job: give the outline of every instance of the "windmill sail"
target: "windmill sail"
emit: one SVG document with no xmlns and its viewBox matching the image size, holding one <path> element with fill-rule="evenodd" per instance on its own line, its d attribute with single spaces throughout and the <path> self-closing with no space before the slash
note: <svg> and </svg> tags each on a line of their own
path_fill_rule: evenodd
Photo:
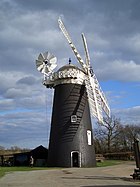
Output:
<svg viewBox="0 0 140 187">
<path fill-rule="evenodd" d="M 93 100 L 95 100 L 94 102 L 96 106 L 97 112 L 96 110 L 97 114 L 97 119 L 98 117 L 99 121 L 102 121 L 103 120 L 102 115 L 102 109 L 106 114 L 106 115 L 110 116 L 110 110 L 109 106 L 107 102 L 107 100 L 100 86 L 95 74 L 94 73 L 92 69 L 90 64 L 90 60 L 87 44 L 86 39 L 83 33 L 82 32 L 82 37 L 85 51 L 86 57 L 86 64 L 88 68 L 89 81 L 87 82 L 86 86 L 87 88 L 87 92 L 89 92 L 88 90 L 89 90 L 88 86 L 90 83 L 90 89 L 92 89 L 95 96 L 91 98 L 90 98 L 90 94 L 88 94 L 90 99 L 89 102 L 91 106 L 92 105 L 93 107 Z"/>
<path fill-rule="evenodd" d="M 78 61 L 81 65 L 84 71 L 88 71 L 86 70 L 86 66 L 78 51 L 77 50 L 70 37 L 62 21 L 60 17 L 58 20 L 59 27 L 67 40 L 72 49 L 72 50 L 74 53 Z"/>
<path fill-rule="evenodd" d="M 87 92 L 88 99 L 90 108 L 91 114 L 99 120 L 99 122 L 103 122 L 103 117 L 102 110 L 107 114 L 105 115 L 110 116 L 110 109 L 104 94 L 94 73 L 90 65 L 90 59 L 88 50 L 87 45 L 86 39 L 84 35 L 85 34 L 82 34 L 82 38 L 83 40 L 86 57 L 86 63 L 84 62 L 76 48 L 71 39 L 60 17 L 58 20 L 59 27 L 67 40 L 73 51 L 78 61 L 82 67 L 85 73 L 85 84 Z"/>
<path fill-rule="evenodd" d="M 108 104 L 107 100 L 104 93 L 103 92 L 95 75 L 94 73 L 94 80 L 96 87 L 95 85 L 97 96 L 98 94 L 101 100 L 101 106 L 103 110 L 106 114 L 106 115 L 110 117 L 110 108 Z"/>
<path fill-rule="evenodd" d="M 86 57 L 86 64 L 89 69 L 90 67 L 90 58 L 87 45 L 86 39 L 84 35 L 84 33 L 82 33 L 82 37 L 85 51 Z"/>
<path fill-rule="evenodd" d="M 87 79 L 85 79 L 85 84 L 87 92 L 88 98 L 90 109 L 92 116 L 96 117 L 98 120 L 98 121 L 102 123 L 103 122 L 102 111 L 100 99 L 100 97 L 97 98 L 97 94 L 95 90 L 95 86 L 94 79 L 91 77 L 87 77 Z"/>
</svg>

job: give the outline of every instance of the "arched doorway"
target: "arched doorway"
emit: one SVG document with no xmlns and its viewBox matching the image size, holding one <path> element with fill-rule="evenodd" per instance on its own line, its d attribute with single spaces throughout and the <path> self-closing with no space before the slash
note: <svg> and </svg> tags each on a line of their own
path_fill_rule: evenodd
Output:
<svg viewBox="0 0 140 187">
<path fill-rule="evenodd" d="M 81 161 L 81 157 L 79 152 L 77 151 L 72 151 L 71 154 L 71 166 L 74 167 L 80 167 L 81 163 L 80 165 Z"/>
</svg>

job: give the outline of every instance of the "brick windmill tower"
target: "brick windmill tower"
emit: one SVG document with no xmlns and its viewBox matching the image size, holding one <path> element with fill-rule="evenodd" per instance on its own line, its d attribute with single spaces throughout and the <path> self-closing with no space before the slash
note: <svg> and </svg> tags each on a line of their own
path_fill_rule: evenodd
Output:
<svg viewBox="0 0 140 187">
<path fill-rule="evenodd" d="M 53 167 L 92 167 L 96 165 L 96 161 L 94 147 L 93 136 L 92 129 L 91 116 L 95 117 L 101 122 L 103 122 L 102 111 L 104 111 L 109 117 L 110 113 L 110 110 L 105 97 L 100 87 L 96 77 L 90 65 L 90 60 L 86 40 L 84 34 L 82 34 L 82 40 L 83 40 L 86 57 L 86 62 L 83 61 L 72 41 L 61 19 L 59 17 L 58 22 L 59 26 L 62 32 L 66 38 L 74 53 L 77 59 L 81 66 L 81 68 L 71 64 L 70 60 L 67 65 L 61 67 L 58 71 L 54 72 L 52 71 L 56 66 L 56 57 L 48 52 L 41 53 L 36 61 L 36 65 L 38 70 L 44 74 L 43 85 L 47 88 L 54 88 L 54 97 L 52 115 L 50 136 L 48 158 L 48 166 Z"/>
</svg>

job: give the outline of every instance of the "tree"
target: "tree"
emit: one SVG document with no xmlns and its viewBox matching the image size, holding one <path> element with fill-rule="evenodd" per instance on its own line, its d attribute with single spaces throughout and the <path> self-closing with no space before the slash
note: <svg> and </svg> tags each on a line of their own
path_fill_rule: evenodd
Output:
<svg viewBox="0 0 140 187">
<path fill-rule="evenodd" d="M 5 150 L 5 147 L 1 146 L 0 147 L 0 155 L 4 154 Z"/>
<path fill-rule="evenodd" d="M 0 150 L 5 150 L 5 147 L 1 146 L 0 145 Z"/>
<path fill-rule="evenodd" d="M 113 151 L 112 148 L 114 142 L 120 131 L 118 130 L 120 127 L 121 126 L 120 121 L 119 119 L 115 118 L 115 116 L 111 116 L 110 118 L 106 117 L 105 119 L 104 117 L 104 123 L 102 124 L 98 124 L 98 128 L 96 129 L 95 130 L 95 137 L 96 141 L 95 141 L 96 143 L 94 144 L 97 144 L 97 138 L 98 140 L 98 146 L 100 145 L 102 153 L 103 152 L 111 152 Z M 95 145 L 95 149 L 97 150 L 97 148 Z"/>
<path fill-rule="evenodd" d="M 20 151 L 23 150 L 19 147 L 17 146 L 13 146 L 9 149 L 12 151 Z"/>
<path fill-rule="evenodd" d="M 125 139 L 126 141 L 126 145 L 129 149 L 131 152 L 133 148 L 134 139 L 137 139 L 140 134 L 140 126 L 136 125 L 128 124 L 130 125 L 126 125 L 123 130 L 124 130 Z"/>
<path fill-rule="evenodd" d="M 133 146 L 134 140 L 136 137 L 137 139 L 140 134 L 140 126 L 138 125 L 134 125 L 130 124 L 124 125 L 121 124 L 120 119 L 115 118 L 115 116 L 110 117 L 112 118 L 104 118 L 104 124 L 98 124 L 98 128 L 97 128 L 94 130 L 95 134 L 95 140 L 94 138 L 95 145 L 95 149 L 96 153 L 119 152 L 117 151 L 122 152 L 131 151 L 133 150 Z"/>
</svg>

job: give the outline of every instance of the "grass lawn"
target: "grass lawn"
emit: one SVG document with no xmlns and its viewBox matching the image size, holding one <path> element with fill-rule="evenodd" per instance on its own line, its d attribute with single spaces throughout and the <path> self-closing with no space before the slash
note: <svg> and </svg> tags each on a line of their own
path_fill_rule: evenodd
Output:
<svg viewBox="0 0 140 187">
<path fill-rule="evenodd" d="M 29 167 L 0 167 L 0 177 L 4 176 L 7 172 L 21 171 L 25 171 L 40 170 L 46 170 L 51 168 L 43 167 L 31 167 L 33 168 Z M 113 160 L 106 160 L 102 162 L 97 162 L 97 167 L 114 166 L 113 165 L 124 163 L 123 162 L 125 161 Z M 53 169 L 52 167 L 51 169 Z M 58 169 L 60 169 L 59 167 Z"/>
<path fill-rule="evenodd" d="M 97 162 L 97 167 L 102 167 L 111 166 L 123 163 L 124 162 L 126 161 L 116 160 L 105 160 L 102 162 Z"/>
<path fill-rule="evenodd" d="M 45 167 L 31 167 L 33 168 L 29 167 L 0 167 L 0 177 L 4 176 L 5 174 L 5 173 L 9 172 L 20 171 L 26 171 L 39 170 L 45 170 L 49 168 Z"/>
</svg>

